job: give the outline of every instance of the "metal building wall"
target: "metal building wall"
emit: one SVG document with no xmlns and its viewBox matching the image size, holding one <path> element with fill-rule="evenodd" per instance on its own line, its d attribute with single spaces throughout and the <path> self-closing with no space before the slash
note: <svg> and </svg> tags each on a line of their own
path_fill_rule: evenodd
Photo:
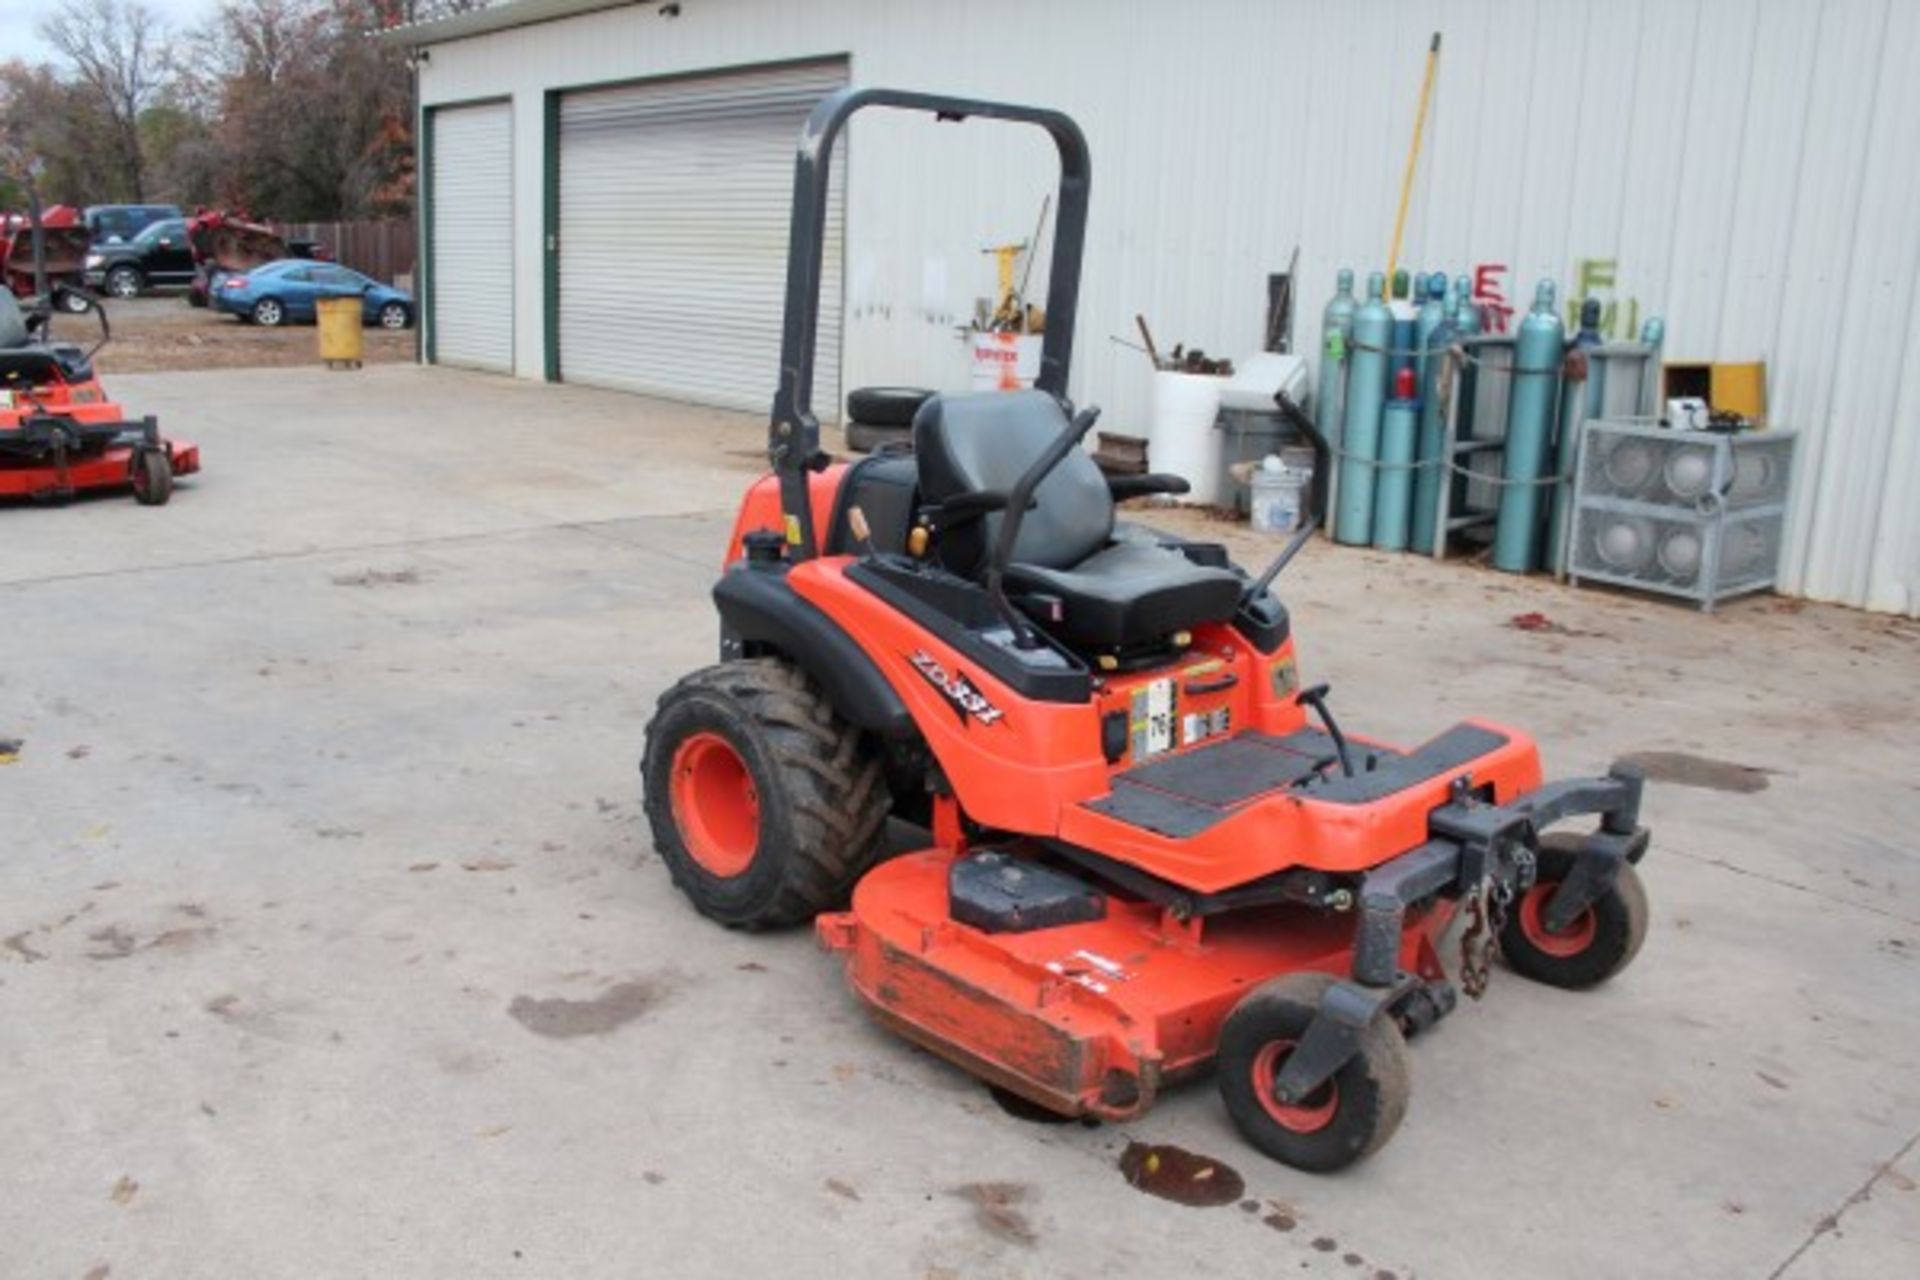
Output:
<svg viewBox="0 0 1920 1280">
<path fill-rule="evenodd" d="M 1768 361 L 1772 420 L 1806 432 L 1785 576 L 1788 591 L 1920 617 L 1920 343 L 1919 307 L 1920 89 L 1920 3 L 1894 0 L 1203 0 L 1181 5 L 1094 0 L 684 0 L 678 19 L 642 4 L 439 45 L 421 74 L 427 103 L 515 94 L 518 351 L 524 376 L 542 373 L 541 104 L 546 89 L 595 81 L 835 54 L 851 56 L 854 81 L 1045 102 L 1076 114 L 1091 139 L 1095 175 L 1074 395 L 1107 406 L 1106 424 L 1139 430 L 1149 390 L 1145 358 L 1106 341 L 1146 312 L 1160 336 L 1231 354 L 1255 348 L 1262 332 L 1266 280 L 1299 246 L 1303 293 L 1296 345 L 1311 351 L 1335 267 L 1383 262 L 1428 34 L 1444 31 L 1444 52 L 1403 262 L 1410 267 L 1505 267 L 1487 278 L 1520 307 L 1543 274 L 1569 296 L 1602 279 L 1621 316 L 1665 314 L 1670 358 Z M 993 285 L 986 243 L 1026 238 L 1053 167 L 1045 142 L 996 129 L 871 119 L 851 131 L 846 383 L 914 381 L 955 387 L 965 380 L 963 349 L 951 329 Z"/>
</svg>

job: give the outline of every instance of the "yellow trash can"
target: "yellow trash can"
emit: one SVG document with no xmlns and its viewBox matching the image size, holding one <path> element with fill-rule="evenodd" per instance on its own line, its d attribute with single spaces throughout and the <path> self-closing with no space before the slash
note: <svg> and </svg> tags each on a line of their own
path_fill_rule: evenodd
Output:
<svg viewBox="0 0 1920 1280">
<path fill-rule="evenodd" d="M 317 329 L 321 358 L 329 368 L 360 368 L 363 360 L 363 303 L 359 297 L 331 297 L 317 300 Z"/>
</svg>

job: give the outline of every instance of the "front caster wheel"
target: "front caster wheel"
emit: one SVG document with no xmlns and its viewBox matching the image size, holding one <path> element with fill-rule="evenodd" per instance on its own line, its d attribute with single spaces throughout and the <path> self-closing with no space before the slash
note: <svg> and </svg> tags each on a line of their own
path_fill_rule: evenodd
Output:
<svg viewBox="0 0 1920 1280">
<path fill-rule="evenodd" d="M 174 485 L 174 475 L 169 458 L 162 449 L 148 448 L 141 451 L 132 462 L 131 477 L 134 497 L 140 505 L 157 506 L 164 505 L 169 501 Z"/>
<path fill-rule="evenodd" d="M 1300 973 L 1269 981 L 1242 999 L 1223 1025 L 1217 1059 L 1219 1086 L 1230 1117 L 1245 1138 L 1269 1157 L 1309 1172 L 1335 1172 L 1377 1151 L 1395 1133 L 1405 1114 L 1411 1087 L 1406 1042 L 1390 1018 L 1378 1018 L 1361 1033 L 1359 1052 L 1316 1091 L 1295 1105 L 1280 1102 L 1272 1089 L 1289 1055 L 1304 1035 L 1334 977 L 1319 973 Z"/>
<path fill-rule="evenodd" d="M 1556 891 L 1572 870 L 1580 843 L 1579 836 L 1561 833 L 1543 837 L 1538 855 L 1539 874 L 1536 883 L 1515 902 L 1500 933 L 1500 948 L 1510 967 L 1526 978 L 1565 989 L 1586 989 L 1605 981 L 1631 963 L 1645 939 L 1650 915 L 1646 891 L 1633 865 L 1623 864 L 1613 885 L 1564 929 L 1552 932 L 1546 925 L 1546 909 Z"/>
<path fill-rule="evenodd" d="M 818 687 L 793 666 L 771 658 L 725 662 L 685 677 L 663 695 L 647 730 L 643 768 L 645 809 L 657 848 L 676 884 L 703 914 L 727 926 L 757 929 L 797 924 L 839 904 L 880 851 L 891 800 L 881 756 L 858 729 L 839 718 Z"/>
</svg>

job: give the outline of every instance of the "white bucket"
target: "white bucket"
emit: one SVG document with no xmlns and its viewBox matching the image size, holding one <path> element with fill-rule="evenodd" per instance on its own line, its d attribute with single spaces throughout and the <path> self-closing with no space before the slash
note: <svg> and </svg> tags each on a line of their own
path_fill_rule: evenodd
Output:
<svg viewBox="0 0 1920 1280">
<path fill-rule="evenodd" d="M 977 331 L 970 334 L 971 388 L 975 391 L 1016 390 L 1032 388 L 1039 374 L 1043 335 Z"/>
<path fill-rule="evenodd" d="M 1312 450 L 1290 449 L 1282 455 L 1280 466 L 1270 470 L 1263 466 L 1253 472 L 1250 484 L 1250 525 L 1256 531 L 1285 534 L 1295 532 L 1302 522 L 1306 496 L 1311 486 L 1314 470 Z"/>
<path fill-rule="evenodd" d="M 1148 462 L 1151 472 L 1181 476 L 1192 486 L 1186 501 L 1208 505 L 1218 500 L 1222 433 L 1213 429 L 1226 379 L 1216 376 L 1157 371 L 1153 375 L 1152 410 L 1148 428 Z"/>
</svg>

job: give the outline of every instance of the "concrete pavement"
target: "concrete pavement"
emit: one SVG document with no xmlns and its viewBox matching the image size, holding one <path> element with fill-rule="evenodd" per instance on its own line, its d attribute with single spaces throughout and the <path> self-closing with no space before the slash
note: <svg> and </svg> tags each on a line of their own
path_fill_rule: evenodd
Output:
<svg viewBox="0 0 1920 1280">
<path fill-rule="evenodd" d="M 1348 1175 L 1316 1179 L 1267 1162 L 1237 1140 L 1208 1081 L 1181 1088 L 1127 1129 L 1039 1125 L 1007 1115 L 968 1077 L 868 1026 L 805 934 L 743 938 L 703 923 L 672 891 L 639 818 L 635 761 L 653 699 L 715 648 L 706 590 L 761 434 L 756 418 L 452 372 L 389 366 L 352 375 L 280 370 L 119 377 L 118 395 L 204 444 L 206 470 L 158 512 L 121 500 L 0 511 L 0 734 L 26 743 L 0 775 L 0 1151 L 0 1273 L 9 1277 L 738 1275 L 943 1276 L 1845 1277 L 1908 1274 L 1920 1252 L 1920 788 L 1914 624 L 1762 599 L 1706 617 L 1661 604 L 1317 545 L 1283 579 L 1309 674 L 1330 681 L 1347 724 L 1415 741 L 1470 713 L 1511 721 L 1542 738 L 1551 772 L 1590 771 L 1623 751 L 1679 752 L 1678 776 L 1761 788 L 1653 786 L 1652 934 L 1636 966 L 1603 991 L 1570 997 L 1498 972 L 1490 995 L 1415 1043 L 1413 1107 L 1390 1148 Z M 1142 1196 L 1115 1168 L 1128 1140 L 1177 1143 L 1239 1170 L 1250 1206 L 1192 1210 Z M 1556 629 L 1521 633 L 1508 620 L 1535 609 Z"/>
</svg>

